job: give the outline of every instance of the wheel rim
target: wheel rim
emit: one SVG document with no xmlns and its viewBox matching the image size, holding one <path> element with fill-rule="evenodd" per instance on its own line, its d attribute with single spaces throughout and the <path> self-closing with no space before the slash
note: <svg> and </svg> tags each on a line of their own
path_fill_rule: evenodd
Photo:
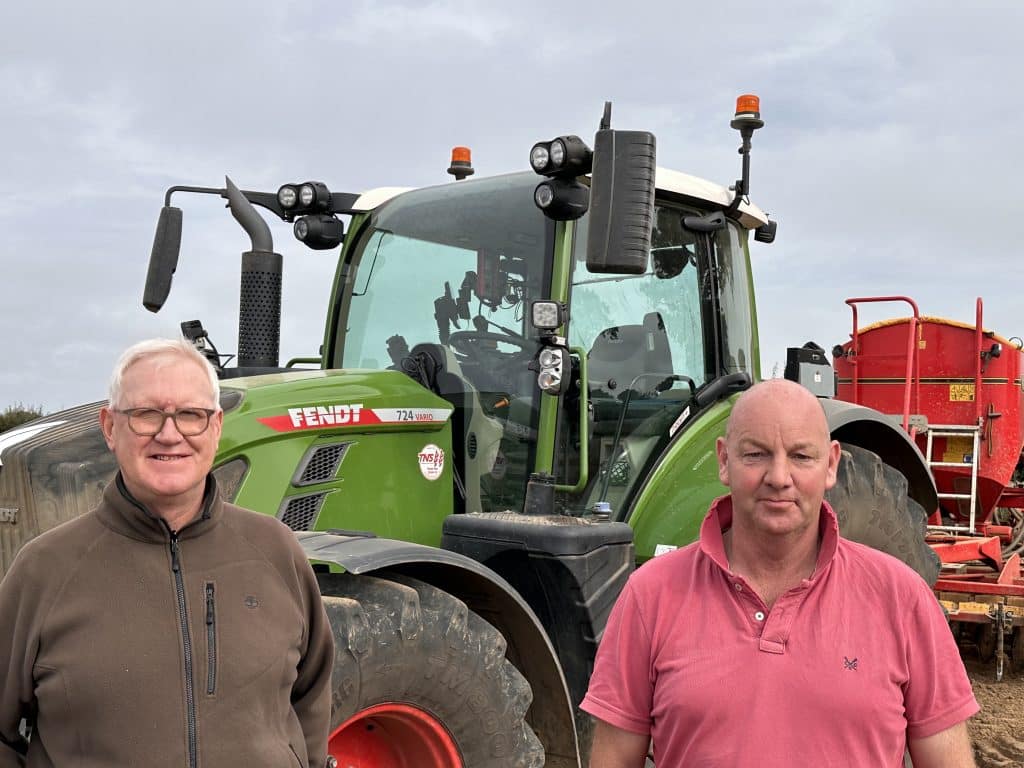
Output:
<svg viewBox="0 0 1024 768">
<path fill-rule="evenodd" d="M 362 710 L 348 719 L 332 732 L 329 741 L 329 753 L 337 759 L 339 768 L 410 768 L 414 766 L 426 768 L 463 768 L 464 764 L 455 741 L 442 723 L 422 709 L 403 703 L 384 703 Z"/>
</svg>

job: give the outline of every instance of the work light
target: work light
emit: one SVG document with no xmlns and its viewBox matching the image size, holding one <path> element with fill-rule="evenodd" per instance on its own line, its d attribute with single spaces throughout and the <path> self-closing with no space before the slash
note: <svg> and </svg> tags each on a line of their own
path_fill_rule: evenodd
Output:
<svg viewBox="0 0 1024 768">
<path fill-rule="evenodd" d="M 531 321 L 534 328 L 543 332 L 550 332 L 554 331 L 565 322 L 564 317 L 564 308 L 558 301 L 544 300 L 537 300 L 531 304 Z"/>
<path fill-rule="evenodd" d="M 556 395 L 562 392 L 564 385 L 564 373 L 567 367 L 568 351 L 560 347 L 544 347 L 539 354 L 537 362 L 540 369 L 538 376 L 538 385 L 543 392 Z"/>
<path fill-rule="evenodd" d="M 535 189 L 534 196 L 535 204 L 547 217 L 557 221 L 565 221 L 578 219 L 587 211 L 589 203 L 589 191 L 587 187 L 574 179 L 552 178 L 541 182 Z"/>
<path fill-rule="evenodd" d="M 291 209 L 296 205 L 298 198 L 298 193 L 295 186 L 291 185 L 284 185 L 278 189 L 277 197 L 278 201 L 282 207 L 287 210 Z"/>
<path fill-rule="evenodd" d="M 549 144 L 546 142 L 536 144 L 531 150 L 530 155 L 530 164 L 534 171 L 539 174 L 543 174 L 547 168 L 550 162 Z"/>
<path fill-rule="evenodd" d="M 340 220 L 329 214 L 311 214 L 297 219 L 293 227 L 293 232 L 296 238 L 312 249 L 325 250 L 338 246 L 344 240 L 344 225 Z"/>
</svg>

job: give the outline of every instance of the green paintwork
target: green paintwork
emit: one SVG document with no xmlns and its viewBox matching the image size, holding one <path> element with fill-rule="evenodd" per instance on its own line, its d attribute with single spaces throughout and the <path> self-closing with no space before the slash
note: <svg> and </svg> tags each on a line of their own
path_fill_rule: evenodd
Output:
<svg viewBox="0 0 1024 768">
<path fill-rule="evenodd" d="M 567 303 L 573 256 L 572 249 L 574 222 L 561 222 L 556 226 L 555 234 L 551 289 L 551 300 Z M 538 442 L 534 467 L 534 471 L 553 474 L 554 450 L 559 412 L 559 397 L 542 393 L 538 429 Z M 558 328 L 558 334 L 565 334 L 565 326 Z"/>
<path fill-rule="evenodd" d="M 697 539 L 701 522 L 712 500 L 728 490 L 719 482 L 715 440 L 724 435 L 726 422 L 736 397 L 715 404 L 681 432 L 669 446 L 639 495 L 629 522 L 633 526 L 638 563 L 654 557 L 656 545 L 683 546 Z"/>
<path fill-rule="evenodd" d="M 328 490 L 316 524 L 318 531 L 333 528 L 373 532 L 395 538 L 435 546 L 439 545 L 441 524 L 453 507 L 451 463 L 451 428 L 448 420 L 428 423 L 412 421 L 394 424 L 366 423 L 373 409 L 439 409 L 448 415 L 452 406 L 397 371 L 335 371 L 307 370 L 225 381 L 224 388 L 244 391 L 241 406 L 226 413 L 217 464 L 221 464 L 243 455 L 250 465 L 235 501 L 241 505 L 268 514 L 277 515 L 284 499 Z M 362 404 L 360 423 L 279 432 L 260 422 L 260 418 L 288 419 L 288 408 L 308 408 L 340 404 Z M 350 442 L 337 476 L 325 483 L 296 487 L 292 481 L 303 455 L 314 445 Z M 428 480 L 420 469 L 419 452 L 433 444 L 445 452 L 444 468 L 436 480 Z"/>
</svg>

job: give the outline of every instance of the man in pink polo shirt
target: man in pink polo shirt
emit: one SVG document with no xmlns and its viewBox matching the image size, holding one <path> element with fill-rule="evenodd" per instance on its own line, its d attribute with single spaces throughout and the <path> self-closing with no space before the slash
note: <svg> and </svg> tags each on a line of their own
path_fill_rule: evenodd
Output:
<svg viewBox="0 0 1024 768">
<path fill-rule="evenodd" d="M 835 482 L 841 447 L 831 440 L 823 411 L 811 392 L 785 379 L 760 383 L 739 398 L 717 448 L 720 478 L 732 493 L 715 501 L 702 526 L 699 542 L 652 560 L 635 572 L 617 603 L 603 637 L 583 709 L 598 719 L 590 768 L 640 768 L 652 740 L 656 764 L 670 768 L 805 767 L 900 768 L 909 749 L 915 768 L 972 768 L 974 764 L 965 721 L 979 709 L 943 613 L 926 582 L 896 559 L 839 537 L 837 521 L 823 495 Z"/>
</svg>

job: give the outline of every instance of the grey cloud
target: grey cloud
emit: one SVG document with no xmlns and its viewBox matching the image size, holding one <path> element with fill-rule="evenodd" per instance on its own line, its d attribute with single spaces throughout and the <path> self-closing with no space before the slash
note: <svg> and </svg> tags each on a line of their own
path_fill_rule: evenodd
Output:
<svg viewBox="0 0 1024 768">
<path fill-rule="evenodd" d="M 849 333 L 848 295 L 913 293 L 925 312 L 971 321 L 975 295 L 984 295 L 989 324 L 1005 335 L 1017 334 L 1015 140 L 1024 112 L 1016 81 L 1023 62 L 1018 39 L 1024 13 L 1020 2 L 816 2 L 683 4 L 541 3 L 204 2 L 184 0 L 173 5 L 100 0 L 89 3 L 8 3 L 0 7 L 0 168 L 0 276 L 5 366 L 0 375 L 0 407 L 16 400 L 56 408 L 103 396 L 108 369 L 123 346 L 144 336 L 175 333 L 178 321 L 201 317 L 223 352 L 235 348 L 239 254 L 248 244 L 217 199 L 181 197 L 186 226 L 180 266 L 167 307 L 154 316 L 139 304 L 150 244 L 165 188 L 180 183 L 220 186 L 225 172 L 244 188 L 275 189 L 280 182 L 319 178 L 337 190 L 442 183 L 451 145 L 469 144 L 479 175 L 523 168 L 532 141 L 567 132 L 593 134 L 604 99 L 613 99 L 615 125 L 655 131 L 661 164 L 728 184 L 740 173 L 736 134 L 728 128 L 733 100 L 741 91 L 760 93 L 767 127 L 755 136 L 752 185 L 755 202 L 779 217 L 779 241 L 752 247 L 765 370 L 784 357 L 784 346 L 816 336 L 828 347 Z M 276 247 L 286 256 L 282 357 L 311 354 L 320 343 L 334 257 L 302 249 L 281 222 L 272 224 Z"/>
</svg>

